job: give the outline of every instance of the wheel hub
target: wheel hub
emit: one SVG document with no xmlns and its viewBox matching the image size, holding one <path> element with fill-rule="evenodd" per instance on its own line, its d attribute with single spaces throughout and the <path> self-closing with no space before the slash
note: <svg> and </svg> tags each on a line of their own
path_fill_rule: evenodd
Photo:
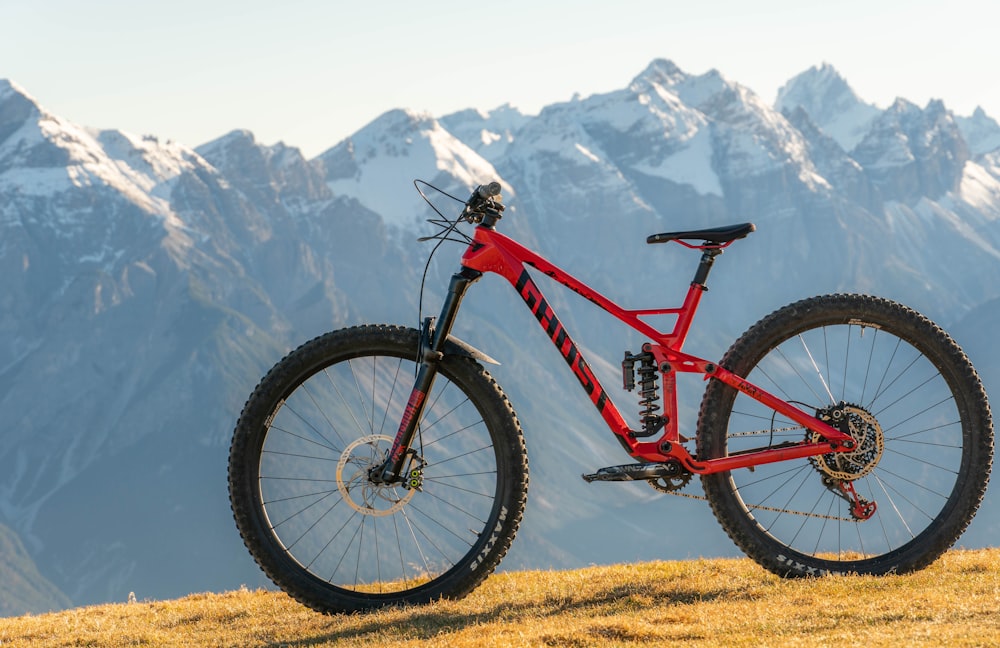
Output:
<svg viewBox="0 0 1000 648">
<path fill-rule="evenodd" d="M 416 489 L 401 488 L 399 484 L 374 483 L 368 476 L 374 467 L 382 465 L 384 458 L 384 452 L 378 448 L 391 446 L 393 439 L 385 435 L 369 435 L 357 439 L 346 447 L 337 463 L 336 478 L 337 487 L 345 502 L 352 508 L 363 515 L 380 517 L 390 515 L 402 509 L 413 496 Z"/>
<path fill-rule="evenodd" d="M 843 403 L 817 412 L 817 417 L 852 436 L 855 441 L 855 448 L 848 452 L 838 452 L 810 458 L 810 460 L 819 471 L 835 479 L 845 481 L 854 481 L 869 474 L 878 465 L 884 450 L 884 438 L 882 429 L 875 416 L 862 407 L 852 404 Z M 812 442 L 822 441 L 822 436 L 813 431 L 809 436 Z"/>
</svg>

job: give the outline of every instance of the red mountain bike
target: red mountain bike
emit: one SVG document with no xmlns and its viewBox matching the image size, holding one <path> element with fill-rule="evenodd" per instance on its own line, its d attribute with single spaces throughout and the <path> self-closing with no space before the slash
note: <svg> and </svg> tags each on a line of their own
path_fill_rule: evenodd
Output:
<svg viewBox="0 0 1000 648">
<path fill-rule="evenodd" d="M 467 289 L 489 271 L 507 279 L 531 311 L 632 461 L 583 476 L 586 481 L 646 481 L 659 491 L 677 492 L 698 474 L 715 516 L 735 543 L 760 565 L 782 576 L 901 573 L 926 567 L 956 541 L 974 516 L 986 489 L 992 460 L 992 420 L 985 391 L 967 356 L 943 330 L 916 312 L 891 301 L 864 295 L 829 295 L 802 300 L 769 314 L 741 336 L 718 363 L 682 351 L 710 271 L 723 248 L 755 231 L 752 224 L 651 235 L 647 243 L 676 242 L 700 252 L 700 263 L 680 308 L 626 310 L 496 229 L 504 209 L 498 183 L 477 187 L 457 219 L 440 221 L 439 241 L 461 239 L 467 246 L 458 272 L 453 275 L 439 317 L 426 319 L 421 329 L 369 324 L 327 333 L 297 348 L 268 372 L 250 397 L 235 428 L 229 459 L 230 500 L 243 541 L 268 576 L 290 595 L 316 610 L 334 612 L 465 596 L 494 570 L 512 543 L 525 503 L 529 469 L 520 424 L 505 394 L 483 366 L 495 360 L 449 334 Z M 526 268 L 541 272 L 600 307 L 649 339 L 637 353 L 624 353 L 623 388 L 637 391 L 640 409 L 637 425 L 629 426 Z M 696 374 L 707 380 L 693 443 L 677 429 L 676 380 L 678 373 Z M 662 333 L 644 320 L 663 315 L 675 316 L 673 330 Z M 471 239 L 456 228 L 463 221 L 476 225 Z"/>
</svg>

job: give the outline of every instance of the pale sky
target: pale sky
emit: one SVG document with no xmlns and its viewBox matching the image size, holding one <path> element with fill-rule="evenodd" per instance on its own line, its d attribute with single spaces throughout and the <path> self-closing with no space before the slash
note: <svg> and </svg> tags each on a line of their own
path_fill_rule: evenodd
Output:
<svg viewBox="0 0 1000 648">
<path fill-rule="evenodd" d="M 507 102 L 531 114 L 548 104 L 623 88 L 655 58 L 668 58 L 688 73 L 701 74 L 713 68 L 772 102 L 779 87 L 794 75 L 822 62 L 833 64 L 862 98 L 885 108 L 899 95 L 922 106 L 935 97 L 962 116 L 980 106 L 1000 122 L 1000 2 L 994 0 L 626 0 L 555 2 L 528 0 L 483 3 L 449 0 L 170 0 L 0 0 L 0 75 L 17 83 L 49 110 L 80 125 L 156 135 L 194 147 L 238 128 L 250 129 L 265 145 L 282 141 L 313 157 L 392 108 L 409 108 L 439 116 L 468 107 L 489 110 Z"/>
</svg>

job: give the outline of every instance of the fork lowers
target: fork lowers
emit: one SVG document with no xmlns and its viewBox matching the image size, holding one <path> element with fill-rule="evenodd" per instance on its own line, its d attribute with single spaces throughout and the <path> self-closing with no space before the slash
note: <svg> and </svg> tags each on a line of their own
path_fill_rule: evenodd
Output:
<svg viewBox="0 0 1000 648">
<path fill-rule="evenodd" d="M 653 436 L 659 432 L 666 423 L 666 419 L 657 413 L 660 409 L 658 402 L 660 398 L 657 381 L 657 368 L 653 354 L 648 351 L 634 355 L 627 350 L 622 364 L 623 378 L 623 388 L 628 391 L 633 391 L 636 387 L 636 374 L 638 374 L 639 415 L 643 430 L 631 432 L 633 437 L 642 438 Z"/>
</svg>

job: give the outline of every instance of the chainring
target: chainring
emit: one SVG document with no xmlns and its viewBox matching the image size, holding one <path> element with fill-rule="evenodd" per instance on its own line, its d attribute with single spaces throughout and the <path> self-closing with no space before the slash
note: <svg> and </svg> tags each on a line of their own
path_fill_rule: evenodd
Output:
<svg viewBox="0 0 1000 648">
<path fill-rule="evenodd" d="M 651 487 L 655 490 L 664 493 L 675 493 L 685 487 L 690 481 L 693 475 L 689 472 L 683 472 L 673 476 L 663 477 L 647 480 Z"/>
</svg>

